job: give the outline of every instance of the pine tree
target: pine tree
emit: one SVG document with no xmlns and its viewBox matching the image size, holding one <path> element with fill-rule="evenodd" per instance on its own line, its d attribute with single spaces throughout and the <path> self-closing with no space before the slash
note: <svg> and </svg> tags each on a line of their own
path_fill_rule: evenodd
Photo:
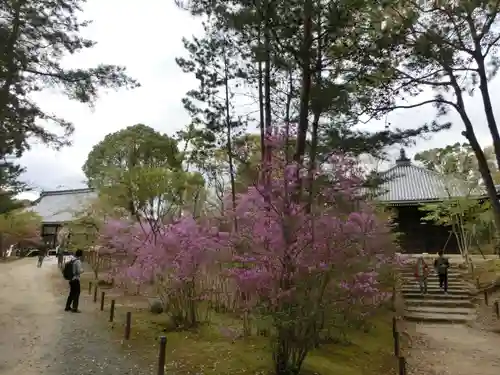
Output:
<svg viewBox="0 0 500 375">
<path fill-rule="evenodd" d="M 190 57 L 186 58 L 176 58 L 177 63 L 185 73 L 192 73 L 198 79 L 199 85 L 197 89 L 189 91 L 183 101 L 185 107 L 192 119 L 192 129 L 191 134 L 196 133 L 198 149 L 192 150 L 192 156 L 197 162 L 199 168 L 210 171 L 212 167 L 209 162 L 215 157 L 215 153 L 222 148 L 226 153 L 233 205 L 233 209 L 236 204 L 236 187 L 233 142 L 244 125 L 242 115 L 238 116 L 233 105 L 235 94 L 234 90 L 242 74 L 235 56 L 236 47 L 227 36 L 227 29 L 213 18 L 204 25 L 206 34 L 202 39 L 195 38 L 191 41 L 184 39 L 184 45 Z"/>
<path fill-rule="evenodd" d="M 32 94 L 48 88 L 55 88 L 60 90 L 71 99 L 92 105 L 97 98 L 100 88 L 136 87 L 137 83 L 126 75 L 123 67 L 103 64 L 93 68 L 77 69 L 67 69 L 61 63 L 62 58 L 66 55 L 79 53 L 94 46 L 94 42 L 83 37 L 80 32 L 90 23 L 78 19 L 85 0 L 3 0 L 0 6 L 0 156 L 10 155 L 18 157 L 29 148 L 29 141 L 36 139 L 50 146 L 60 147 L 70 143 L 69 137 L 74 129 L 70 122 L 44 110 L 32 99 Z M 63 132 L 54 132 L 45 127 L 45 123 L 52 123 L 59 126 Z"/>
<path fill-rule="evenodd" d="M 440 131 L 450 125 L 434 123 L 407 130 L 389 129 L 373 132 L 357 132 L 353 127 L 366 118 L 379 118 L 386 112 L 375 110 L 370 103 L 383 91 L 391 75 L 389 56 L 401 46 L 403 25 L 393 22 L 391 28 L 383 27 L 390 16 L 387 11 L 393 4 L 390 0 L 382 7 L 378 1 L 364 0 L 345 0 L 338 2 L 299 0 L 270 2 L 266 0 L 254 1 L 234 0 L 230 2 L 194 0 L 189 2 L 188 9 L 194 14 L 205 14 L 216 18 L 220 24 L 225 24 L 236 44 L 245 74 L 245 82 L 254 88 L 255 98 L 259 108 L 259 116 L 255 119 L 260 125 L 261 141 L 272 125 L 291 123 L 298 125 L 295 158 L 300 159 L 308 152 L 308 161 L 321 161 L 331 153 L 333 146 L 356 154 L 361 152 L 379 156 L 388 145 L 410 143 L 414 138 L 426 133 Z"/>
</svg>

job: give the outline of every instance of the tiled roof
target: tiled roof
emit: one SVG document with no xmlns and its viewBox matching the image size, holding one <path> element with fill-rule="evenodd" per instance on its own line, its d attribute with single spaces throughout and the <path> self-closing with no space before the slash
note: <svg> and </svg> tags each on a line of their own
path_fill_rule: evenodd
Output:
<svg viewBox="0 0 500 375">
<path fill-rule="evenodd" d="M 37 201 L 34 206 L 27 209 L 38 213 L 42 218 L 42 223 L 62 223 L 71 221 L 75 219 L 76 215 L 82 211 L 97 197 L 97 193 L 91 189 L 76 189 L 72 190 L 48 191 L 41 193 L 40 197 Z"/>
<path fill-rule="evenodd" d="M 442 175 L 438 173 L 422 167 L 412 164 L 402 150 L 400 159 L 396 160 L 396 165 L 383 173 L 380 176 L 384 182 L 380 185 L 379 190 L 375 193 L 376 199 L 384 202 L 399 203 L 404 203 L 432 201 L 446 199 L 451 197 L 472 196 L 481 196 L 485 195 L 485 190 L 476 188 L 472 190 L 470 186 L 464 181 L 451 177 Z"/>
<path fill-rule="evenodd" d="M 377 198 L 382 201 L 398 202 L 415 201 L 424 201 L 437 200 L 470 195 L 483 195 L 484 191 L 480 193 L 471 191 L 467 184 L 459 180 L 448 178 L 437 173 L 421 167 L 413 165 L 398 165 L 383 173 L 382 177 L 385 181 L 380 187 L 380 194 Z"/>
</svg>

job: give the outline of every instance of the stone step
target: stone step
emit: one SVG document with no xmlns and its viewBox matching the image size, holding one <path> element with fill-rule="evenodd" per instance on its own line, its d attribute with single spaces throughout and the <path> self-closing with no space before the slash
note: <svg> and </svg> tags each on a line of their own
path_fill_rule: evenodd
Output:
<svg viewBox="0 0 500 375">
<path fill-rule="evenodd" d="M 471 291 L 471 287 L 461 284 L 448 284 L 448 290 L 458 290 L 462 291 L 467 292 Z M 420 285 L 417 283 L 406 283 L 401 285 L 402 286 L 398 289 L 410 289 L 414 288 L 416 289 L 420 289 Z M 430 290 L 440 290 L 439 284 L 437 283 L 427 283 L 427 288 Z"/>
<path fill-rule="evenodd" d="M 448 268 L 448 275 L 462 275 L 466 273 L 465 271 L 457 268 Z M 402 274 L 410 274 L 414 275 L 415 273 L 415 267 L 409 267 L 407 268 L 402 268 L 398 269 L 399 273 Z M 431 275 L 435 275 L 436 271 L 433 267 L 429 267 L 428 270 Z"/>
<path fill-rule="evenodd" d="M 463 291 L 469 291 L 470 288 L 465 285 L 452 285 L 448 284 L 448 290 Z M 406 284 L 403 284 L 400 289 L 408 289 L 415 288 L 419 289 L 420 287 L 418 283 L 410 283 Z M 440 288 L 439 283 L 427 283 L 427 288 L 430 290 L 440 290 Z"/>
<path fill-rule="evenodd" d="M 465 281 L 461 279 L 453 278 L 448 278 L 448 285 L 456 284 L 457 285 L 466 285 Z M 404 283 L 418 283 L 418 280 L 413 276 L 411 277 L 404 277 L 399 280 Z M 439 281 L 438 277 L 428 277 L 427 280 L 428 283 L 438 283 Z"/>
<path fill-rule="evenodd" d="M 404 299 L 428 299 L 451 300 L 449 301 L 456 300 L 469 300 L 470 302 L 471 297 L 470 295 L 465 293 L 457 294 L 448 294 L 446 295 L 442 293 L 428 294 L 424 295 L 419 292 L 407 292 L 403 294 Z"/>
<path fill-rule="evenodd" d="M 402 264 L 398 267 L 401 269 L 412 268 L 414 269 L 416 265 L 416 261 L 414 262 Z M 451 262 L 449 265 L 450 265 L 449 269 L 461 269 L 462 266 L 459 264 Z M 435 259 L 426 259 L 426 263 L 429 268 L 433 268 Z"/>
<path fill-rule="evenodd" d="M 466 283 L 463 279 L 457 278 L 448 278 L 448 283 L 449 285 L 453 283 L 458 284 L 466 284 Z M 419 281 L 413 276 L 411 277 L 407 277 L 399 279 L 402 283 L 406 283 L 409 282 L 413 283 L 417 283 Z M 437 283 L 439 282 L 439 278 L 437 277 L 428 277 L 427 280 L 428 283 Z"/>
<path fill-rule="evenodd" d="M 460 282 L 457 281 L 453 282 L 448 282 L 448 288 L 454 288 L 469 289 L 469 287 L 467 284 Z M 439 288 L 439 281 L 437 281 L 427 280 L 427 285 L 428 287 Z M 419 285 L 418 281 L 414 280 L 415 281 L 410 281 L 403 283 L 403 287 L 406 286 Z"/>
<path fill-rule="evenodd" d="M 458 286 L 462 286 L 466 287 L 468 284 L 461 280 L 457 279 L 448 279 L 448 285 L 451 286 L 451 285 Z M 419 281 L 414 278 L 412 279 L 401 279 L 401 283 L 404 284 L 417 284 L 418 286 L 418 282 Z M 437 278 L 428 278 L 426 282 L 430 285 L 439 285 L 439 279 Z"/>
<path fill-rule="evenodd" d="M 461 314 L 465 315 L 474 314 L 475 310 L 474 308 L 452 307 L 447 307 L 425 306 L 407 306 L 406 309 L 407 312 L 431 313 L 438 314 Z"/>
<path fill-rule="evenodd" d="M 400 272 L 399 275 L 403 278 L 415 278 L 415 274 L 414 271 L 403 271 L 405 272 Z M 450 272 L 449 274 L 448 272 L 448 279 L 461 279 L 463 276 L 463 274 L 454 272 Z M 433 278 L 438 279 L 438 275 L 433 272 L 428 275 L 428 278 Z"/>
<path fill-rule="evenodd" d="M 475 315 L 473 314 L 468 315 L 458 314 L 445 314 L 422 312 L 405 312 L 404 319 L 408 321 L 422 322 L 443 323 L 466 323 L 475 319 Z"/>
<path fill-rule="evenodd" d="M 405 300 L 406 306 L 418 306 L 441 307 L 449 307 L 470 308 L 475 307 L 471 300 L 465 300 L 456 299 L 452 300 L 440 299 L 432 299 L 409 299 Z"/>
<path fill-rule="evenodd" d="M 465 284 L 452 283 L 448 283 L 448 289 L 453 289 L 470 290 L 470 286 L 469 286 Z M 408 282 L 401 285 L 401 288 L 404 288 L 419 287 L 419 283 L 415 282 L 411 283 Z M 427 285 L 428 288 L 432 288 L 434 289 L 439 288 L 439 283 L 437 282 L 428 282 Z"/>
<path fill-rule="evenodd" d="M 450 295 L 459 295 L 464 294 L 462 295 L 470 296 L 470 294 L 467 289 L 459 288 L 448 288 L 447 294 Z M 400 290 L 403 294 L 404 295 L 408 293 L 420 293 L 420 288 L 417 286 L 406 286 L 400 289 Z M 440 288 L 436 287 L 432 287 L 428 286 L 427 290 L 427 294 L 434 295 L 447 295 Z"/>
</svg>

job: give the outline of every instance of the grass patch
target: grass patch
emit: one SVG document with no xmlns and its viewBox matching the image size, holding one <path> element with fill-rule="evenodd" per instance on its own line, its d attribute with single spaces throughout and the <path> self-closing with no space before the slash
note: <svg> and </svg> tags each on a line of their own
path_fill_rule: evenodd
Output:
<svg viewBox="0 0 500 375">
<path fill-rule="evenodd" d="M 132 320 L 131 339 L 125 343 L 128 350 L 140 353 L 141 358 L 149 364 L 156 363 L 158 350 L 158 336 L 167 335 L 167 373 L 174 373 L 178 375 L 198 374 L 211 375 L 241 374 L 248 375 L 272 373 L 272 365 L 268 338 L 255 335 L 245 338 L 241 337 L 239 333 L 243 328 L 240 320 L 228 314 L 211 314 L 211 323 L 201 325 L 196 330 L 182 331 L 172 331 L 167 314 L 153 315 L 145 309 L 132 309 L 126 300 L 117 299 L 117 305 L 115 322 L 110 324 L 110 328 L 114 331 L 118 338 L 123 337 L 126 311 L 132 311 Z M 393 356 L 393 346 L 391 312 L 386 312 L 374 317 L 370 322 L 372 327 L 368 332 L 358 331 L 347 332 L 349 344 L 326 344 L 310 353 L 303 367 L 303 375 L 319 374 L 324 375 L 378 375 L 394 372 L 395 360 Z M 110 312 L 107 311 L 100 316 L 105 320 Z"/>
<path fill-rule="evenodd" d="M 475 283 L 479 282 L 479 287 L 482 288 L 487 287 L 496 282 L 500 279 L 500 259 L 495 259 L 482 262 L 475 264 L 473 277 Z"/>
<path fill-rule="evenodd" d="M 227 375 L 240 374 L 244 375 L 271 374 L 273 366 L 269 346 L 269 338 L 256 335 L 254 323 L 254 331 L 250 337 L 241 337 L 242 323 L 235 315 L 210 312 L 210 324 L 202 324 L 196 330 L 174 331 L 167 314 L 154 315 L 147 310 L 147 298 L 135 295 L 125 295 L 118 289 L 113 288 L 109 289 L 104 285 L 99 286 L 98 303 L 91 302 L 93 290 L 88 294 L 88 282 L 95 283 L 94 276 L 91 272 L 86 272 L 82 277 L 82 293 L 89 299 L 87 303 L 92 304 L 103 323 L 108 320 L 110 299 L 116 299 L 115 321 L 107 324 L 118 342 L 122 342 L 124 350 L 135 352 L 146 366 L 157 363 L 159 336 L 166 335 L 167 341 L 166 372 L 178 375 Z M 346 332 L 348 343 L 326 344 L 310 352 L 304 364 L 302 374 L 307 375 L 375 375 L 395 373 L 396 361 L 393 354 L 392 315 L 390 311 L 384 310 L 379 314 L 370 320 L 370 331 L 354 330 Z M 131 337 L 129 341 L 123 341 L 126 311 L 132 311 Z M 98 312 L 100 291 L 106 292 L 105 312 Z"/>
</svg>

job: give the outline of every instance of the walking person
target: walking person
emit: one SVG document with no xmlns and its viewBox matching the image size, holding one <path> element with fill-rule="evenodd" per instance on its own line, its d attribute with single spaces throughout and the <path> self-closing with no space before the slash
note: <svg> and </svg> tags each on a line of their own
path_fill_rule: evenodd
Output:
<svg viewBox="0 0 500 375">
<path fill-rule="evenodd" d="M 448 291 L 448 270 L 450 266 L 449 261 L 443 254 L 442 250 L 438 252 L 438 256 L 434 262 L 434 267 L 439 279 L 439 287 L 443 290 L 446 295 Z"/>
<path fill-rule="evenodd" d="M 82 268 L 81 258 L 83 254 L 82 250 L 77 250 L 74 257 L 69 260 L 64 267 L 63 274 L 64 278 L 69 281 L 69 285 L 70 289 L 65 308 L 65 311 L 69 311 L 79 313 L 78 307 L 81 287 L 80 286 L 80 276 L 83 272 L 83 266 Z"/>
<path fill-rule="evenodd" d="M 43 261 L 47 254 L 47 247 L 46 245 L 42 245 L 39 249 L 39 253 L 38 258 L 37 267 L 40 268 L 42 267 Z"/>
<path fill-rule="evenodd" d="M 56 256 L 57 256 L 58 263 L 58 267 L 61 269 L 62 269 L 64 260 L 64 252 L 62 246 L 59 245 L 57 248 Z"/>
<path fill-rule="evenodd" d="M 416 277 L 420 287 L 420 292 L 423 294 L 427 294 L 427 281 L 429 273 L 429 268 L 425 261 L 423 255 L 419 255 L 417 259 L 415 271 L 415 277 Z"/>
</svg>

